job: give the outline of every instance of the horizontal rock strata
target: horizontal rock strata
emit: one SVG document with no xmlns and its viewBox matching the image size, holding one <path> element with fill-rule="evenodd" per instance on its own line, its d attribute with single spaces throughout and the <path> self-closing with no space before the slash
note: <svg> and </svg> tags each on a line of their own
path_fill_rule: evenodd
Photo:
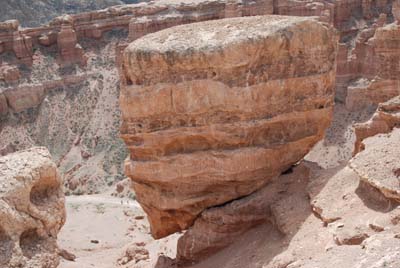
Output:
<svg viewBox="0 0 400 268">
<path fill-rule="evenodd" d="M 40 27 L 23 29 L 19 27 L 19 22 L 15 20 L 0 22 L 0 54 L 9 51 L 13 52 L 20 61 L 28 65 L 32 64 L 33 47 L 57 45 L 59 49 L 60 58 L 62 63 L 76 63 L 85 64 L 86 60 L 84 54 L 83 48 L 79 45 L 79 41 L 84 38 L 100 39 L 105 32 L 118 29 L 130 29 L 130 38 L 137 38 L 145 34 L 180 24 L 229 17 L 234 17 L 269 14 L 273 14 L 273 1 L 257 0 L 231 1 L 223 0 L 201 1 L 163 1 L 125 5 L 111 7 L 101 10 L 72 15 L 66 15 L 55 18 L 49 24 Z M 162 22 L 158 22 L 161 18 Z"/>
<path fill-rule="evenodd" d="M 180 230 L 187 229 L 204 209 L 221 204 L 251 193 L 258 189 L 302 158 L 323 135 L 331 120 L 334 88 L 336 36 L 330 28 L 310 19 L 290 17 L 259 17 L 228 19 L 180 26 L 148 35 L 131 43 L 124 53 L 124 69 L 129 85 L 122 89 L 120 100 L 123 124 L 121 128 L 121 134 L 131 152 L 130 160 L 126 161 L 126 174 L 132 178 L 138 199 L 149 216 L 153 237 L 160 238 Z"/>
<path fill-rule="evenodd" d="M 346 107 L 351 110 L 358 110 L 373 105 L 377 105 L 390 99 L 400 94 L 399 79 L 400 68 L 398 62 L 400 59 L 400 28 L 398 24 L 394 23 L 382 26 L 373 28 L 364 31 L 364 37 L 360 37 L 356 44 L 356 48 L 353 53 L 352 61 L 358 65 L 358 74 L 354 76 L 348 88 L 346 100 Z"/>
<path fill-rule="evenodd" d="M 48 81 L 45 81 L 40 84 L 34 85 L 27 85 L 7 88 L 3 90 L 0 90 L 0 115 L 6 115 L 10 111 L 17 113 L 24 111 L 31 108 L 39 106 L 42 102 L 48 92 L 55 89 L 65 87 L 76 85 L 84 82 L 91 76 L 85 74 L 83 75 L 68 75 L 64 76 L 60 79 Z"/>
</svg>

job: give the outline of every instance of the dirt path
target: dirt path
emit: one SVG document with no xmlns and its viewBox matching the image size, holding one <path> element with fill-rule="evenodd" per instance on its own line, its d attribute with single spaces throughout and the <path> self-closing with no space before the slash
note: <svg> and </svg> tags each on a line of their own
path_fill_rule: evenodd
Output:
<svg viewBox="0 0 400 268">
<path fill-rule="evenodd" d="M 117 205 L 123 205 L 123 207 L 131 207 L 135 208 L 140 209 L 140 206 L 137 201 L 131 199 L 125 198 L 120 198 L 103 195 L 82 195 L 80 196 L 67 196 L 66 199 L 66 204 L 68 205 L 81 204 L 96 204 Z"/>
<path fill-rule="evenodd" d="M 118 265 L 117 261 L 123 254 L 128 246 L 134 243 L 142 243 L 144 248 L 149 251 L 149 259 L 138 263 L 142 267 L 152 267 L 161 253 L 170 256 L 174 256 L 177 236 L 162 240 L 154 241 L 150 235 L 148 223 L 146 219 L 143 211 L 136 201 L 132 200 L 112 197 L 105 195 L 85 195 L 81 196 L 71 196 L 66 198 L 67 216 L 67 221 L 59 235 L 59 246 L 77 256 L 75 262 L 62 260 L 60 268 L 88 268 L 92 267 L 101 268 L 107 268 L 124 267 Z M 126 267 L 133 267 L 128 265 Z"/>
</svg>

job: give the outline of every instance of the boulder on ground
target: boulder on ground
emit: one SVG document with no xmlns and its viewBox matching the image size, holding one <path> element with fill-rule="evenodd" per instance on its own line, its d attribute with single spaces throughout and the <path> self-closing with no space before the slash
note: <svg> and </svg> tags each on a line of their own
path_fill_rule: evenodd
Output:
<svg viewBox="0 0 400 268">
<path fill-rule="evenodd" d="M 9 154 L 0 158 L 0 267 L 17 268 L 21 267 L 28 268 L 54 268 L 58 266 L 59 260 L 57 242 L 57 235 L 65 220 L 65 202 L 62 188 L 62 180 L 52 159 L 46 148 L 38 147 L 27 150 Z"/>
<path fill-rule="evenodd" d="M 125 51 L 124 64 L 127 85 L 122 88 L 120 100 L 123 121 L 121 134 L 131 152 L 130 158 L 126 163 L 126 173 L 134 182 L 133 186 L 139 201 L 148 215 L 153 236 L 159 238 L 190 227 L 201 212 L 210 207 L 217 206 L 252 193 L 261 188 L 273 178 L 303 158 L 322 137 L 332 118 L 335 72 L 336 40 L 335 32 L 329 27 L 310 18 L 275 16 L 264 16 L 226 19 L 179 26 L 145 36 L 131 43 Z"/>
</svg>

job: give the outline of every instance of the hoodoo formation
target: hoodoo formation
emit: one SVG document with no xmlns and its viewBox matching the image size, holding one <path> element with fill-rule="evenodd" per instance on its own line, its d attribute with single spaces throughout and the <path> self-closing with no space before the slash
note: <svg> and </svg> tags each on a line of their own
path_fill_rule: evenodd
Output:
<svg viewBox="0 0 400 268">
<path fill-rule="evenodd" d="M 126 164 L 126 174 L 133 179 L 137 198 L 149 216 L 153 237 L 159 238 L 190 227 L 201 212 L 210 207 L 216 206 L 250 194 L 303 158 L 316 143 L 322 139 L 332 117 L 335 72 L 336 38 L 333 29 L 310 19 L 290 17 L 267 16 L 218 20 L 176 27 L 140 38 L 129 45 L 124 54 L 124 69 L 128 86 L 122 88 L 120 100 L 123 120 L 121 134 L 131 152 L 130 159 Z"/>
</svg>

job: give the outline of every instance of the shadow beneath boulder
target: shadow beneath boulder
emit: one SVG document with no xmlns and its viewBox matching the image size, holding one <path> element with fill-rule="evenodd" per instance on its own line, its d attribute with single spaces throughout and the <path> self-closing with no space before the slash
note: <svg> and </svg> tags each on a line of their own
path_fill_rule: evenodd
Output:
<svg viewBox="0 0 400 268">
<path fill-rule="evenodd" d="M 385 213 L 387 213 L 395 209 L 399 206 L 399 203 L 394 200 L 391 200 L 385 197 L 378 189 L 367 183 L 361 180 L 360 181 L 359 186 L 356 191 L 356 193 L 362 201 L 363 201 L 364 205 L 373 210 Z"/>
</svg>

